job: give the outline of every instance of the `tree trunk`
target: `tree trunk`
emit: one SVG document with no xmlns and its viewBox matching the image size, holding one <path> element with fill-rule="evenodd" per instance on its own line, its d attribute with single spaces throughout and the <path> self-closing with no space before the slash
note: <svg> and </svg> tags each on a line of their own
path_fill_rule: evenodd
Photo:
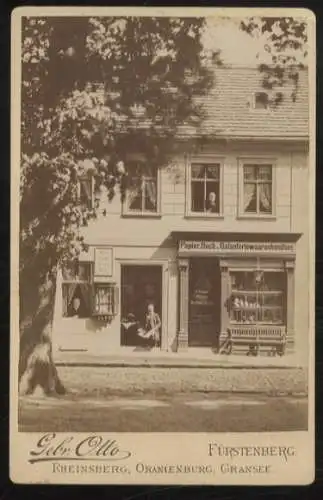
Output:
<svg viewBox="0 0 323 500">
<path fill-rule="evenodd" d="M 37 387 L 41 388 L 44 394 L 49 395 L 64 394 L 66 391 L 58 376 L 57 369 L 53 361 L 51 335 L 55 300 L 56 278 L 56 270 L 53 270 L 40 280 L 20 278 L 20 346 L 19 369 L 19 392 L 21 395 L 32 394 Z"/>
</svg>

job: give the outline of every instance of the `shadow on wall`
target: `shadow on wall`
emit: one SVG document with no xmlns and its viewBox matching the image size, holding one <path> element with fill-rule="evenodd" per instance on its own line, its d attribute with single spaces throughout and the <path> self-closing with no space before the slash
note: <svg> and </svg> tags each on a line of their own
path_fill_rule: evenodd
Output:
<svg viewBox="0 0 323 500">
<path fill-rule="evenodd" d="M 177 248 L 177 242 L 170 233 L 169 236 L 162 241 L 157 249 L 153 253 L 151 258 L 154 259 L 158 260 L 162 260 L 165 258 L 165 254 L 164 249 L 170 249 L 174 252 L 176 252 Z M 175 254 L 174 255 L 172 255 L 167 256 L 172 258 L 176 255 Z"/>
</svg>

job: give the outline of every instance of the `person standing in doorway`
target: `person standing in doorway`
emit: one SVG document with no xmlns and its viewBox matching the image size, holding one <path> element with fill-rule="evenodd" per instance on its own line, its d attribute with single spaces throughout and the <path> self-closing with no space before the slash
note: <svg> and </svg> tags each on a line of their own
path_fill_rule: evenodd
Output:
<svg viewBox="0 0 323 500">
<path fill-rule="evenodd" d="M 155 308 L 153 303 L 149 303 L 147 307 L 147 311 L 145 321 L 145 330 L 147 333 L 147 337 L 151 346 L 154 347 L 160 347 L 160 333 L 161 321 L 159 315 L 155 312 Z"/>
</svg>

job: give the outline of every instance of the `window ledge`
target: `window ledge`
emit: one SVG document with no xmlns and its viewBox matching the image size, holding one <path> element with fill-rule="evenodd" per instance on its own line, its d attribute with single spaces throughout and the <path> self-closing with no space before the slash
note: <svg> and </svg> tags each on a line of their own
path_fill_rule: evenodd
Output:
<svg viewBox="0 0 323 500">
<path fill-rule="evenodd" d="M 238 220 L 261 220 L 266 221 L 264 220 L 273 221 L 277 220 L 277 218 L 275 215 L 255 214 L 239 214 L 237 217 Z"/>
<path fill-rule="evenodd" d="M 224 219 L 224 215 L 222 213 L 218 214 L 214 213 L 187 213 L 186 215 L 185 213 L 185 218 L 190 219 L 205 219 L 203 220 L 212 219 Z"/>
<path fill-rule="evenodd" d="M 159 212 L 155 213 L 143 212 L 125 212 L 120 215 L 124 218 L 153 218 L 157 219 L 162 217 L 161 213 Z"/>
</svg>

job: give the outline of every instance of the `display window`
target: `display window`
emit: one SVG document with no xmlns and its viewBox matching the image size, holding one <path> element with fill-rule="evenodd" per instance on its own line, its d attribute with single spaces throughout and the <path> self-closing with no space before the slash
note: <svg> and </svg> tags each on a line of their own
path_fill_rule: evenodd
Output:
<svg viewBox="0 0 323 500">
<path fill-rule="evenodd" d="M 230 273 L 231 287 L 230 314 L 230 322 L 238 324 L 255 324 L 284 325 L 286 321 L 286 312 L 285 308 L 286 296 L 285 273 L 281 272 L 271 272 L 255 270 L 256 271 L 235 271 Z"/>
</svg>

